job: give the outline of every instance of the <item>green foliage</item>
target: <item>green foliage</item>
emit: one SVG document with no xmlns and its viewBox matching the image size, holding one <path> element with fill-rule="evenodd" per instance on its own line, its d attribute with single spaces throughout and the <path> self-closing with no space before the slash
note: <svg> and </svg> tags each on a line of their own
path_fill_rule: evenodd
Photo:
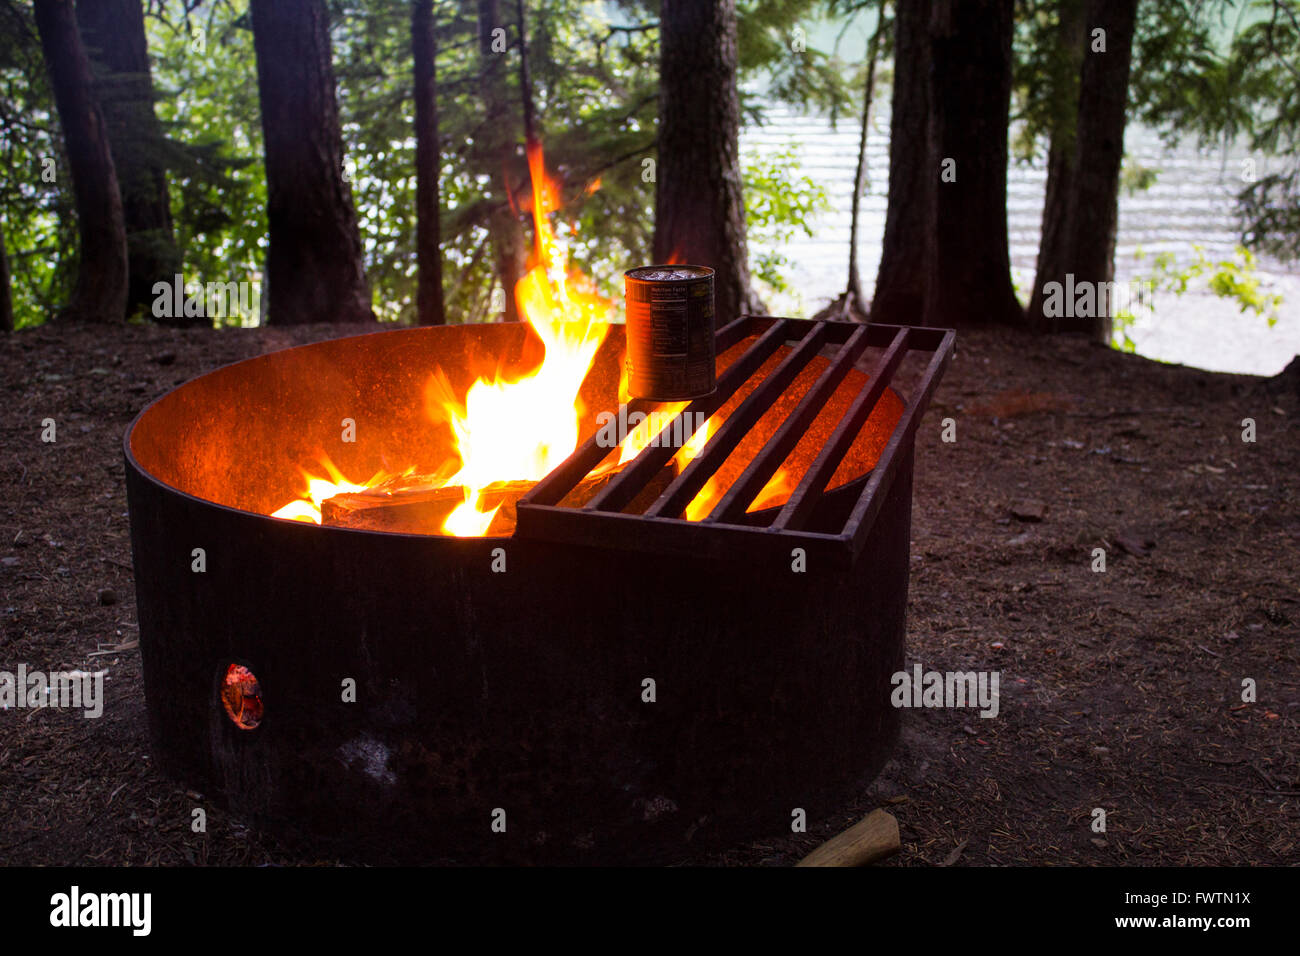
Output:
<svg viewBox="0 0 1300 956">
<path fill-rule="evenodd" d="M 640 29 L 624 30 L 591 5 L 573 0 L 533 1 L 536 25 L 529 28 L 530 54 L 538 116 L 549 172 L 561 185 L 561 211 L 554 216 L 556 231 L 570 243 L 570 263 L 593 277 L 604 294 L 621 300 L 623 271 L 631 265 L 650 261 L 653 232 L 654 183 L 642 163 L 654 157 L 658 96 L 658 33 L 648 18 L 632 24 Z"/>
<path fill-rule="evenodd" d="M 1300 0 L 1173 0 L 1169 3 L 1143 4 L 1130 102 L 1136 104 L 1144 121 L 1162 127 L 1169 142 L 1191 134 L 1203 145 L 1244 140 L 1251 150 L 1286 158 L 1285 168 L 1253 182 L 1245 175 L 1237 199 L 1243 242 L 1249 247 L 1287 260 L 1300 257 Z"/>
<path fill-rule="evenodd" d="M 810 35 L 826 13 L 848 5 L 822 0 L 737 0 L 737 28 L 740 78 L 744 80 L 766 80 L 765 95 L 800 108 L 828 114 L 833 122 L 847 109 L 851 112 L 856 99 L 851 70 L 833 51 L 829 53 L 816 47 Z M 752 121 L 762 122 L 762 111 L 742 89 L 742 99 L 747 117 Z M 861 3 L 851 13 L 868 5 Z"/>
<path fill-rule="evenodd" d="M 1158 131 L 1169 147 L 1190 136 L 1204 146 L 1245 141 L 1253 151 L 1289 158 L 1284 169 L 1252 182 L 1245 178 L 1237 199 L 1244 245 L 1283 258 L 1300 258 L 1300 71 L 1300 0 L 1146 0 L 1139 4 L 1128 93 L 1129 116 Z M 1073 108 L 1077 101 L 1078 75 L 1060 48 L 1060 19 L 1081 0 L 1017 0 L 1014 44 L 1013 155 L 1022 161 L 1034 160 L 1051 134 L 1073 136 Z M 1126 168 L 1124 186 L 1129 192 L 1150 187 L 1153 171 Z"/>
<path fill-rule="evenodd" d="M 55 109 L 29 4 L 0 3 L 0 209 L 11 274 L 11 293 L 16 327 L 38 324 L 55 311 L 69 296 L 75 276 L 77 239 L 70 183 Z"/>
<path fill-rule="evenodd" d="M 1255 271 L 1256 257 L 1247 247 L 1237 245 L 1232 258 L 1213 260 L 1206 256 L 1202 247 L 1193 246 L 1195 257 L 1189 265 L 1179 268 L 1171 253 L 1161 253 L 1155 257 L 1153 280 L 1158 288 L 1164 288 L 1179 294 L 1184 293 L 1192 279 L 1205 278 L 1209 289 L 1217 296 L 1234 302 L 1243 314 L 1249 311 L 1266 319 L 1270 327 L 1276 324 L 1283 298 L 1280 294 L 1268 293 L 1262 288 L 1261 281 Z"/>
<path fill-rule="evenodd" d="M 1063 46 L 1060 23 L 1066 4 L 1078 4 L 1082 0 L 1018 0 L 1013 38 L 1013 79 L 1011 155 L 1020 162 L 1032 162 L 1054 131 L 1067 140 L 1072 137 L 1078 93 L 1078 74 Z"/>
<path fill-rule="evenodd" d="M 808 176 L 800 172 L 798 145 L 793 143 L 779 150 L 762 155 L 752 151 L 743 164 L 745 206 L 749 241 L 774 249 L 787 241 L 799 230 L 811 237 L 813 233 L 808 223 L 818 214 L 830 208 L 825 190 Z M 754 257 L 751 266 L 752 275 L 778 292 L 790 289 L 785 273 L 790 261 L 776 250 Z"/>
<path fill-rule="evenodd" d="M 602 290 L 613 296 L 626 263 L 647 260 L 652 228 L 654 182 L 643 182 L 641 160 L 652 155 L 656 104 L 656 32 L 649 23 L 605 20 L 598 9 L 577 0 L 533 0 L 528 4 L 527 37 L 531 84 L 548 170 L 560 185 L 564 209 L 552 224 L 571 245 L 571 263 L 593 274 Z M 376 312 L 382 318 L 408 322 L 413 316 L 416 279 L 415 238 L 415 173 L 409 3 L 338 2 L 334 4 L 335 57 L 347 154 Z M 510 45 L 505 57 L 507 110 L 520 127 L 509 134 L 520 143 L 506 171 L 489 148 L 493 131 L 485 127 L 476 22 L 462 4 L 441 3 L 434 8 L 438 24 L 438 83 L 445 284 L 449 321 L 477 321 L 490 317 L 494 278 L 486 226 L 495 206 L 488 198 L 504 173 L 517 188 L 528 181 L 522 138 L 517 35 L 512 4 L 501 5 Z"/>
<path fill-rule="evenodd" d="M 1216 131 L 1226 131 L 1231 135 L 1250 118 L 1245 101 L 1234 103 L 1228 93 L 1237 81 L 1220 54 L 1221 37 L 1231 30 L 1237 0 L 1164 0 L 1139 4 L 1129 88 L 1130 114 L 1159 131 L 1170 146 L 1186 135 L 1212 137 Z"/>
<path fill-rule="evenodd" d="M 1130 157 L 1125 157 L 1125 161 L 1121 171 L 1120 186 L 1125 192 L 1131 195 L 1148 190 L 1155 184 L 1159 175 L 1159 170 L 1145 166 Z"/>
<path fill-rule="evenodd" d="M 1160 252 L 1153 257 L 1151 273 L 1144 282 L 1151 291 L 1162 291 L 1181 296 L 1204 279 L 1204 287 L 1219 297 L 1234 302 L 1242 314 L 1249 313 L 1265 318 L 1270 328 L 1277 323 L 1284 300 L 1280 294 L 1268 292 L 1256 271 L 1256 255 L 1245 246 L 1237 246 L 1230 258 L 1214 259 L 1206 255 L 1203 247 L 1197 245 L 1193 247 L 1194 258 L 1182 266 L 1172 252 Z M 1132 345 L 1126 331 L 1135 318 L 1131 312 L 1121 312 L 1114 323 L 1126 342 Z M 1140 260 L 1145 259 L 1145 253 L 1139 249 L 1134 256 Z"/>
<path fill-rule="evenodd" d="M 1283 172 L 1269 174 L 1246 187 L 1238 196 L 1238 209 L 1243 221 L 1243 238 L 1246 244 L 1284 260 L 1300 258 L 1300 165 L 1293 161 L 1290 168 Z"/>
<path fill-rule="evenodd" d="M 266 186 L 261 161 L 262 137 L 252 36 L 245 3 L 213 2 L 185 3 L 174 0 L 156 5 L 156 16 L 146 17 L 146 32 L 151 54 L 157 113 L 168 139 L 164 162 L 167 167 L 173 221 L 186 279 L 200 282 L 261 281 L 266 247 Z M 254 322 L 257 316 L 233 316 L 227 322 Z"/>
</svg>

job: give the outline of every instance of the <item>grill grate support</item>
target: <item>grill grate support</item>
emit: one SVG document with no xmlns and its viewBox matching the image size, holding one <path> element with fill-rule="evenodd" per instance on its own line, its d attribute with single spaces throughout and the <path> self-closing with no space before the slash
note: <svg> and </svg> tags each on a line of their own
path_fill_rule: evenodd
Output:
<svg viewBox="0 0 1300 956">
<path fill-rule="evenodd" d="M 745 316 L 718 331 L 716 345 L 720 355 L 752 336 L 757 339 L 721 373 L 715 393 L 690 402 L 659 433 L 691 434 L 682 425 L 714 415 L 786 345 L 789 349 L 709 437 L 704 446 L 641 515 L 624 512 L 679 451 L 670 442 L 651 442 L 583 507 L 560 506 L 560 501 L 614 451 L 592 436 L 518 502 L 517 537 L 659 553 L 734 556 L 738 545 L 763 553 L 788 555 L 793 547 L 802 547 L 841 567 L 851 566 L 863 549 L 898 468 L 911 449 L 920 422 L 955 348 L 954 330 Z M 903 412 L 846 516 L 835 531 L 810 530 L 810 522 L 834 475 L 907 357 L 929 353 L 924 371 L 903 399 Z M 883 350 L 827 440 L 769 526 L 757 526 L 743 520 L 747 510 L 870 347 Z M 687 520 L 681 513 L 810 363 L 820 354 L 830 362 L 702 520 Z M 660 404 L 633 400 L 627 411 L 649 413 Z"/>
</svg>

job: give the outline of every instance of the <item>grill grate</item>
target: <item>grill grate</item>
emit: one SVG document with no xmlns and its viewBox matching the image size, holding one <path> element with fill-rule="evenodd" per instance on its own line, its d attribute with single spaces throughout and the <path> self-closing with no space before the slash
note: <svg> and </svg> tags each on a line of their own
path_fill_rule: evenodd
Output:
<svg viewBox="0 0 1300 956">
<path fill-rule="evenodd" d="M 698 455 L 679 472 L 642 514 L 624 513 L 679 450 L 668 442 L 648 445 L 581 508 L 560 505 L 565 496 L 612 453 L 595 434 L 519 501 L 516 536 L 658 553 L 734 557 L 739 547 L 789 555 L 792 547 L 802 547 L 840 566 L 851 565 L 863 547 L 901 460 L 910 452 L 915 431 L 953 351 L 955 334 L 952 330 L 746 316 L 717 331 L 718 355 L 755 335 L 757 340 L 719 376 L 716 393 L 690 402 L 676 417 L 690 423 L 715 414 L 785 345 L 789 351 L 712 434 Z M 903 412 L 850 511 L 836 531 L 810 530 L 810 521 L 833 476 L 906 357 L 930 352 L 928 363 L 904 400 Z M 747 510 L 868 348 L 885 349 L 825 443 L 771 523 L 760 527 L 744 520 Z M 701 521 L 679 515 L 811 361 L 821 354 L 830 363 Z M 650 412 L 660 403 L 632 401 L 627 411 Z M 684 426 L 671 420 L 660 433 Z"/>
</svg>

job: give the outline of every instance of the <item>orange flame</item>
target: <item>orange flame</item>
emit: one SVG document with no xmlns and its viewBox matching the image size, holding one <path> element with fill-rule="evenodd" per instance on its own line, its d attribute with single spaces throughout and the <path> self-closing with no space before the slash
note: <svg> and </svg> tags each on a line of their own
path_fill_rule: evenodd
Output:
<svg viewBox="0 0 1300 956">
<path fill-rule="evenodd" d="M 426 403 L 431 419 L 450 424 L 461 466 L 437 485 L 463 487 L 464 499 L 451 513 L 440 530 L 458 536 L 484 536 L 498 508 L 480 510 L 483 489 L 494 482 L 541 479 L 575 450 L 579 435 L 579 390 L 608 331 L 614 305 L 598 294 L 588 278 L 568 268 L 568 248 L 552 228 L 547 215 L 559 207 L 560 187 L 546 175 L 541 144 L 533 141 L 526 146 L 532 183 L 532 209 L 536 240 L 530 269 L 518 282 L 514 291 L 520 311 L 544 345 L 544 360 L 535 369 L 511 379 L 496 372 L 490 377 L 480 377 L 459 400 L 441 370 L 434 371 L 426 387 Z M 322 501 L 338 493 L 363 491 L 389 476 L 381 475 L 362 485 L 348 481 L 328 459 L 322 461 L 330 480 L 302 472 L 309 485 L 303 496 L 274 512 L 275 517 L 320 523 Z"/>
<path fill-rule="evenodd" d="M 535 369 L 516 379 L 481 378 L 470 387 L 463 405 L 444 399 L 444 412 L 451 425 L 462 465 L 446 482 L 466 488 L 465 500 L 450 515 L 442 530 L 458 536 L 484 535 L 497 509 L 484 512 L 478 508 L 483 489 L 495 482 L 506 480 L 540 480 L 576 449 L 579 433 L 579 391 L 606 333 L 612 304 L 598 294 L 585 276 L 568 270 L 568 247 L 556 236 L 546 215 L 559 207 L 559 187 L 546 175 L 541 143 L 531 142 L 526 149 L 533 188 L 533 213 L 536 241 L 532 268 L 516 284 L 515 293 L 520 312 L 544 344 L 544 361 Z"/>
<path fill-rule="evenodd" d="M 349 481 L 327 456 L 321 456 L 320 463 L 328 474 L 328 478 L 318 477 L 303 469 L 302 475 L 308 484 L 300 499 L 295 499 L 272 513 L 272 517 L 321 524 L 321 508 L 324 500 L 338 494 L 352 492 L 360 492 L 390 477 L 389 473 L 378 471 L 366 484 L 357 484 Z"/>
</svg>

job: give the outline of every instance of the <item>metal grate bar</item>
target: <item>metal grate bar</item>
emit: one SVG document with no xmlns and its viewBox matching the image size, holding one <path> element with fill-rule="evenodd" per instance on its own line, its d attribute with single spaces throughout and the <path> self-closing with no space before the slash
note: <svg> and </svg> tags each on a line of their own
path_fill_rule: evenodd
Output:
<svg viewBox="0 0 1300 956">
<path fill-rule="evenodd" d="M 868 388 L 857 396 L 829 440 L 806 473 L 771 526 L 774 530 L 799 529 L 803 526 L 820 496 L 872 411 L 906 352 L 906 344 L 909 332 L 908 328 L 900 328 L 889 347 L 872 370 Z"/>
<path fill-rule="evenodd" d="M 662 429 L 660 434 L 676 429 L 676 434 L 688 434 L 687 423 L 702 420 L 694 416 L 711 417 L 734 393 L 780 346 L 786 337 L 791 320 L 781 320 L 773 325 L 737 360 L 720 376 L 714 393 L 693 401 Z M 622 511 L 664 467 L 677 451 L 669 442 L 653 443 L 644 449 L 583 507 L 583 511 Z"/>
<path fill-rule="evenodd" d="M 899 449 L 911 447 L 917 426 L 942 375 L 951 358 L 956 331 L 948 330 L 939 346 L 935 350 L 924 375 L 918 394 L 910 396 L 907 406 L 881 455 L 878 467 L 873 471 L 846 524 L 853 532 L 853 549 L 856 554 L 864 546 L 867 535 L 885 498 L 883 490 L 888 488 L 900 460 Z"/>
<path fill-rule="evenodd" d="M 828 330 L 827 323 L 819 322 L 806 331 L 803 340 L 739 406 L 709 439 L 702 453 L 693 459 L 645 512 L 646 517 L 666 516 L 677 517 L 694 498 L 742 440 L 772 406 L 775 400 L 819 352 L 826 341 Z"/>
<path fill-rule="evenodd" d="M 871 328 L 864 325 L 854 330 L 833 361 L 791 414 L 750 463 L 734 484 L 722 497 L 704 521 L 709 522 L 733 522 L 741 516 L 794 448 L 868 345 Z"/>
</svg>

